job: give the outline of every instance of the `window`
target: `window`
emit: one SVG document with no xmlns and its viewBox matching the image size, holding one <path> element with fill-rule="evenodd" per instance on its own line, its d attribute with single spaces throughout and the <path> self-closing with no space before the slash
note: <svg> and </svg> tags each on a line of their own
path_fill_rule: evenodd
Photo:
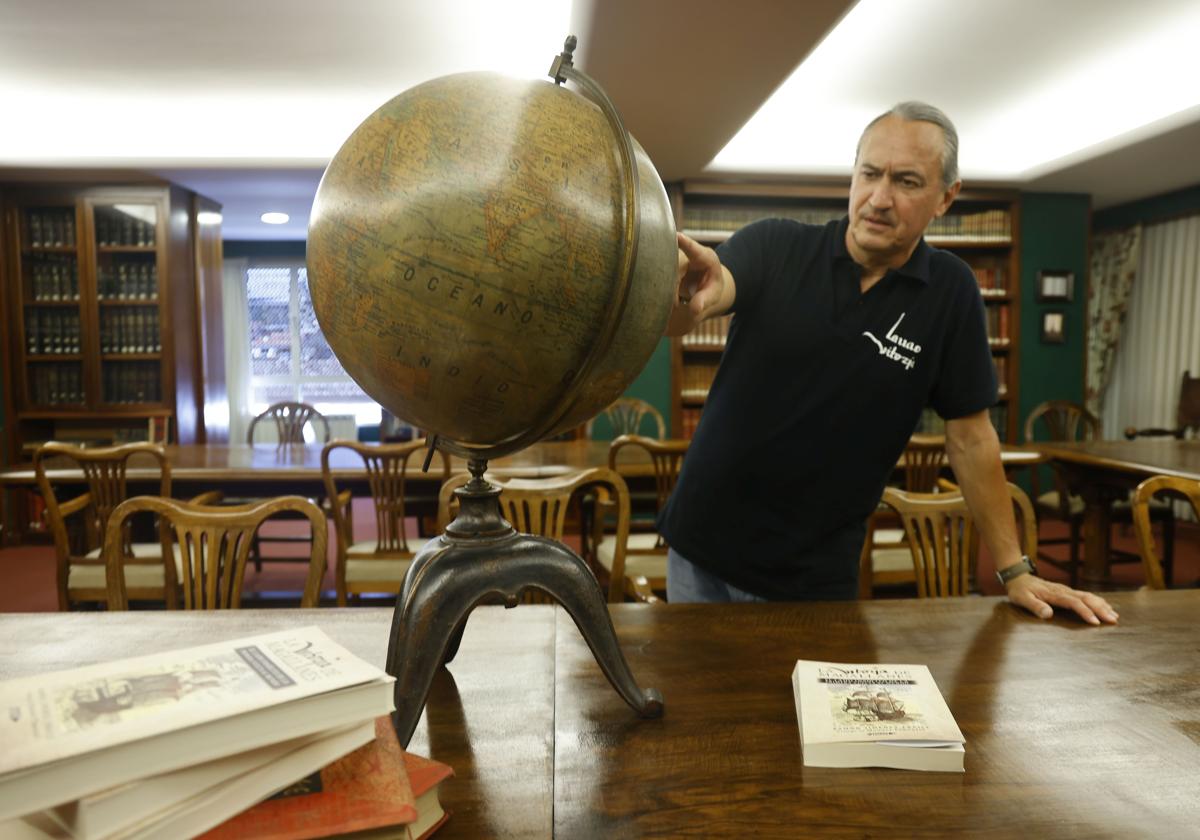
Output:
<svg viewBox="0 0 1200 840">
<path fill-rule="evenodd" d="M 381 420 L 380 406 L 349 377 L 327 343 L 313 311 L 305 267 L 300 263 L 251 261 L 246 271 L 250 365 L 250 409 L 255 415 L 274 402 L 293 401 L 310 403 L 325 415 L 354 415 L 358 425 L 377 425 Z"/>
</svg>

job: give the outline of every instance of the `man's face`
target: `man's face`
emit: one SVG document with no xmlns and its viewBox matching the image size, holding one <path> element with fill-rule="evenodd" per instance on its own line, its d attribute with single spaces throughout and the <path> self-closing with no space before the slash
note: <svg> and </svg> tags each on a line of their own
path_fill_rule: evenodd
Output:
<svg viewBox="0 0 1200 840">
<path fill-rule="evenodd" d="M 863 139 L 851 183 L 847 245 L 855 260 L 864 264 L 887 264 L 896 268 L 906 261 L 930 221 L 947 210 L 961 185 L 957 182 L 946 190 L 941 183 L 941 157 L 944 141 L 942 130 L 932 123 L 906 120 L 889 115 L 874 125 Z"/>
</svg>

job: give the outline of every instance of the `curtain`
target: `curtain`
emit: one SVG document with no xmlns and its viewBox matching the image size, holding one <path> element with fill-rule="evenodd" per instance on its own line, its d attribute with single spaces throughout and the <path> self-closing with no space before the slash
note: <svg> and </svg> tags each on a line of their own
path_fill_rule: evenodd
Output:
<svg viewBox="0 0 1200 840">
<path fill-rule="evenodd" d="M 1111 384 L 1103 399 L 1103 430 L 1106 438 L 1121 438 L 1125 427 L 1174 427 L 1182 372 L 1200 373 L 1200 213 L 1182 219 L 1146 226 L 1142 239 L 1137 282 L 1132 295 L 1122 347 L 1114 366 Z"/>
<path fill-rule="evenodd" d="M 1143 227 L 1139 225 L 1125 230 L 1098 235 L 1093 242 L 1087 300 L 1087 343 L 1085 405 L 1091 413 L 1103 416 L 1104 397 L 1112 378 L 1129 302 L 1138 275 Z"/>
<path fill-rule="evenodd" d="M 244 258 L 234 259 L 226 258 L 224 262 L 223 285 L 223 304 L 226 371 L 229 406 L 229 438 L 231 443 L 245 443 L 248 427 L 251 419 L 248 406 L 249 398 L 250 368 L 248 314 L 246 275 L 248 260 Z"/>
</svg>

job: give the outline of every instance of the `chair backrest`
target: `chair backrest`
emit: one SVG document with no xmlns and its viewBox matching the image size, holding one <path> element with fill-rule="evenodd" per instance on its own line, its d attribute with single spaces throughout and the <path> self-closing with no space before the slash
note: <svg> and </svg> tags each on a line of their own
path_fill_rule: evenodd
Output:
<svg viewBox="0 0 1200 840">
<path fill-rule="evenodd" d="M 246 562 L 254 533 L 265 519 L 282 511 L 296 511 L 305 515 L 311 524 L 312 538 L 309 572 L 301 602 L 302 607 L 317 607 L 321 582 L 326 566 L 327 530 L 325 516 L 313 502 L 298 496 L 285 496 L 239 506 L 202 505 L 159 497 L 144 496 L 128 499 L 117 506 L 109 520 L 102 555 L 105 560 L 109 610 L 127 610 L 126 588 L 122 567 L 121 533 L 125 519 L 140 511 L 154 511 L 170 524 L 180 556 L 185 609 L 229 609 L 239 607 Z"/>
<path fill-rule="evenodd" d="M 605 468 L 591 468 L 580 471 L 546 478 L 507 478 L 487 474 L 486 478 L 502 488 L 498 498 L 501 514 L 517 531 L 561 541 L 564 537 L 569 503 L 574 495 L 583 488 L 596 488 L 604 492 L 615 505 L 617 515 L 616 538 L 609 591 L 609 602 L 623 601 L 625 555 L 630 519 L 629 493 L 624 479 L 613 470 Z M 443 528 L 450 520 L 456 491 L 472 479 L 469 473 L 457 473 L 443 483 L 439 496 L 439 527 Z M 530 602 L 544 599 L 532 595 Z"/>
<path fill-rule="evenodd" d="M 1052 400 L 1041 403 L 1030 411 L 1024 425 L 1024 442 L 1029 443 L 1033 442 L 1040 428 L 1044 429 L 1045 436 L 1042 440 L 1055 441 L 1073 441 L 1092 440 L 1100 437 L 1101 430 L 1100 421 L 1083 406 L 1077 403 L 1061 400 Z"/>
<path fill-rule="evenodd" d="M 297 402 L 280 402 L 271 405 L 251 421 L 247 434 L 247 443 L 254 443 L 255 430 L 260 421 L 269 420 L 274 421 L 280 445 L 296 443 L 304 443 L 304 429 L 306 425 L 312 425 L 314 434 L 319 442 L 328 442 L 330 435 L 329 425 L 326 417 L 309 404 Z"/>
<path fill-rule="evenodd" d="M 945 447 L 945 437 L 941 435 L 932 435 L 914 434 L 904 449 L 903 458 L 906 491 L 928 493 L 935 489 L 939 477 L 947 461 Z"/>
<path fill-rule="evenodd" d="M 1200 519 L 1200 481 L 1162 475 L 1158 475 L 1145 480 L 1138 485 L 1132 497 L 1132 513 L 1145 575 L 1146 587 L 1159 590 L 1167 588 L 1162 565 L 1155 546 L 1150 516 L 1149 504 L 1157 493 L 1169 493 L 1181 495 L 1190 502 L 1196 515 Z"/>
<path fill-rule="evenodd" d="M 888 486 L 884 491 L 883 501 L 896 510 L 902 520 L 913 560 L 919 597 L 938 597 L 968 595 L 978 550 L 978 538 L 970 512 L 961 493 L 912 493 Z M 1008 483 L 1009 491 L 1018 512 L 1019 532 L 1022 550 L 1031 556 L 1036 556 L 1037 544 L 1035 515 L 1029 497 L 1016 485 Z"/>
<path fill-rule="evenodd" d="M 639 448 L 648 453 L 654 470 L 657 508 L 661 510 L 664 506 L 677 481 L 690 441 L 678 439 L 657 440 L 639 435 L 621 435 L 611 442 L 608 452 L 608 469 L 618 472 L 619 456 L 620 451 L 627 447 Z"/>
<path fill-rule="evenodd" d="M 623 397 L 617 399 L 601 412 L 611 426 L 615 436 L 640 434 L 643 426 L 643 421 L 648 417 L 655 427 L 655 438 L 660 440 L 666 438 L 666 427 L 664 419 L 659 410 L 650 403 L 642 399 L 630 397 Z M 588 436 L 591 437 L 591 420 L 588 425 Z"/>
<path fill-rule="evenodd" d="M 46 517 L 59 554 L 65 558 L 70 552 L 65 516 L 84 507 L 90 507 L 89 529 L 93 529 L 98 538 L 102 539 L 109 519 L 114 509 L 127 498 L 127 473 L 129 460 L 137 455 L 153 461 L 159 472 L 159 496 L 171 496 L 171 468 L 163 446 L 147 443 L 133 443 L 110 447 L 86 448 L 55 442 L 47 442 L 35 451 L 33 460 L 38 488 L 46 504 Z M 82 471 L 88 489 L 85 495 L 72 500 L 67 509 L 57 498 L 47 472 L 46 461 L 55 458 L 67 459 Z"/>
<path fill-rule="evenodd" d="M 373 503 L 377 532 L 377 551 L 393 553 L 410 552 L 410 548 L 405 531 L 405 483 L 410 459 L 415 455 L 418 470 L 428 442 L 424 439 L 403 443 L 372 444 L 339 439 L 327 443 L 322 450 L 321 462 L 324 485 L 333 513 L 340 549 L 345 550 L 351 541 L 349 512 L 350 494 L 349 490 L 339 491 L 330 464 L 330 453 L 339 448 L 352 450 L 362 458 Z M 439 450 L 441 464 L 440 479 L 445 480 L 449 475 L 450 458 Z"/>
<path fill-rule="evenodd" d="M 1024 426 L 1024 443 L 1033 443 L 1040 432 L 1042 441 L 1082 441 L 1098 439 L 1101 435 L 1101 422 L 1081 404 L 1063 400 L 1050 400 L 1035 406 L 1026 418 Z M 1052 482 L 1057 492 L 1057 516 L 1064 521 L 1072 517 L 1070 488 L 1061 473 L 1056 469 L 1051 471 Z M 1031 487 L 1035 498 L 1041 498 L 1042 470 L 1036 467 L 1030 473 Z"/>
<path fill-rule="evenodd" d="M 1182 378 L 1180 396 L 1177 411 L 1177 425 L 1182 437 L 1189 429 L 1200 436 L 1200 377 L 1190 377 L 1190 371 L 1184 371 Z"/>
</svg>

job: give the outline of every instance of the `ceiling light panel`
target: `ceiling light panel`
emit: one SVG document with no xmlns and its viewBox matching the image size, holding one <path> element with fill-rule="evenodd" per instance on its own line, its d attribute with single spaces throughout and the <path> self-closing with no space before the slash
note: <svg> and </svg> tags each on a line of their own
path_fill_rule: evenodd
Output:
<svg viewBox="0 0 1200 840">
<path fill-rule="evenodd" d="M 1190 0 L 1145 0 L 1134 5 L 1120 0 L 1012 0 L 1003 3 L 977 0 L 860 0 L 707 167 L 713 173 L 848 174 L 860 132 L 869 120 L 901 100 L 920 99 L 945 109 L 960 131 L 960 165 L 966 177 L 1022 180 L 1039 175 L 1049 162 L 1100 153 L 1135 138 L 1138 128 L 1157 122 L 1189 119 L 1200 104 L 1200 75 L 1187 68 L 1194 44 L 1200 41 L 1200 4 Z"/>
<path fill-rule="evenodd" d="M 437 3 L 366 0 L 337 7 L 266 0 L 249 3 L 220 0 L 194 7 L 130 0 L 72 6 L 72 26 L 50 26 L 42 0 L 8 0 L 0 31 L 0 112 L 8 129 L 0 134 L 0 165 L 324 165 L 361 121 L 395 94 L 431 78 L 457 72 L 489 70 L 515 76 L 544 78 L 568 31 L 572 4 L 558 0 L 441 0 Z"/>
</svg>

